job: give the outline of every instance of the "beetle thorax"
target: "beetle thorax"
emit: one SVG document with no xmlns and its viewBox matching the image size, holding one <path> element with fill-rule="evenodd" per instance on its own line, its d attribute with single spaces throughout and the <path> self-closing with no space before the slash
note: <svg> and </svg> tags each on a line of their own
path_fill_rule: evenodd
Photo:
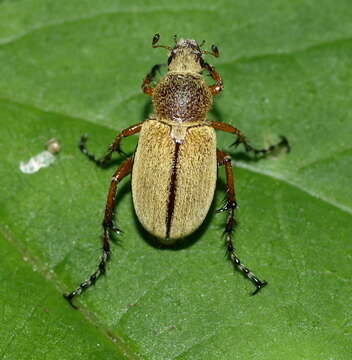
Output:
<svg viewBox="0 0 352 360">
<path fill-rule="evenodd" d="M 156 117 L 162 119 L 167 119 L 178 122 L 198 121 L 202 121 L 206 120 L 208 112 L 212 104 L 212 95 L 207 85 L 200 75 L 195 73 L 169 72 L 157 85 L 154 89 L 153 96 L 153 102 L 155 109 Z"/>
</svg>

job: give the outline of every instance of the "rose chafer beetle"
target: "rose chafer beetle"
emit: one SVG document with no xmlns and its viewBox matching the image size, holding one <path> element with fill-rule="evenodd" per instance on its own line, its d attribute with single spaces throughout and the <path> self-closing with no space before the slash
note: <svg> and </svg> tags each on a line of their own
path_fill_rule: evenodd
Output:
<svg viewBox="0 0 352 360">
<path fill-rule="evenodd" d="M 113 211 L 118 183 L 127 175 L 132 174 L 132 194 L 134 206 L 138 219 L 146 230 L 158 238 L 163 244 L 170 245 L 192 233 L 202 224 L 208 212 L 212 202 L 216 185 L 218 166 L 225 166 L 227 187 L 226 202 L 218 212 L 228 212 L 225 230 L 227 251 L 232 262 L 256 287 L 253 295 L 267 284 L 251 272 L 240 260 L 235 251 L 232 234 L 235 222 L 234 217 L 237 205 L 234 184 L 234 179 L 230 156 L 217 148 L 215 129 L 237 135 L 234 145 L 243 144 L 247 152 L 252 152 L 256 155 L 264 155 L 281 146 L 289 147 L 284 136 L 278 144 L 259 150 L 252 147 L 240 130 L 226 123 L 208 120 L 207 115 L 212 105 L 214 95 L 219 93 L 224 89 L 222 79 L 215 69 L 202 58 L 205 53 L 218 57 L 220 52 L 214 44 L 209 51 L 201 50 L 202 45 L 191 39 L 175 39 L 175 46 L 171 47 L 157 44 L 160 38 L 158 33 L 152 39 L 152 48 L 162 47 L 169 51 L 168 72 L 153 88 L 152 83 L 161 65 L 155 65 L 144 79 L 142 86 L 143 92 L 152 97 L 155 112 L 145 121 L 127 128 L 117 135 L 105 156 L 99 159 L 89 152 L 86 146 L 87 137 L 83 136 L 80 143 L 80 149 L 86 156 L 98 165 L 103 166 L 110 162 L 113 152 L 121 153 L 120 144 L 123 138 L 140 132 L 138 144 L 134 155 L 126 159 L 113 175 L 108 195 L 103 223 L 103 253 L 97 269 L 86 281 L 82 282 L 76 290 L 64 295 L 72 305 L 72 299 L 93 284 L 105 271 L 110 254 L 110 233 L 121 231 L 113 224 Z M 209 86 L 201 75 L 204 71 L 209 73 L 215 83 Z"/>
</svg>

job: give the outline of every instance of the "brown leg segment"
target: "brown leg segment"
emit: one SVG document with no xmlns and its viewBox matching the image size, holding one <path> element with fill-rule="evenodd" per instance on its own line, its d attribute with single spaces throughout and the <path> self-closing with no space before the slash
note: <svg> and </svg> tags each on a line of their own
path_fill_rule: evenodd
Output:
<svg viewBox="0 0 352 360">
<path fill-rule="evenodd" d="M 221 92 L 223 89 L 224 88 L 223 83 L 221 77 L 216 71 L 214 67 L 209 64 L 204 62 L 202 65 L 210 74 L 211 77 L 215 80 L 216 84 L 209 86 L 209 88 L 211 91 L 213 95 L 215 95 Z"/>
<path fill-rule="evenodd" d="M 99 166 L 105 167 L 111 160 L 112 153 L 116 151 L 116 152 L 124 154 L 120 147 L 120 143 L 122 138 L 133 135 L 141 131 L 142 123 L 138 123 L 124 130 L 116 136 L 113 143 L 109 147 L 107 153 L 101 158 L 97 158 L 95 155 L 88 151 L 86 144 L 87 142 L 87 135 L 83 135 L 80 140 L 79 147 L 82 153 L 86 155 L 90 160 L 94 162 Z"/>
<path fill-rule="evenodd" d="M 232 238 L 233 230 L 235 224 L 234 213 L 237 206 L 234 185 L 233 168 L 232 170 L 231 160 L 230 156 L 223 151 L 217 150 L 217 157 L 218 165 L 225 165 L 227 188 L 227 200 L 225 204 L 222 208 L 218 210 L 219 212 L 228 211 L 228 216 L 225 230 L 227 250 L 230 258 L 234 266 L 244 274 L 247 278 L 253 282 L 257 289 L 251 294 L 253 295 L 257 294 L 261 288 L 268 284 L 267 282 L 261 280 L 255 275 L 243 264 L 241 262 L 237 255 L 234 247 Z"/>
<path fill-rule="evenodd" d="M 102 224 L 104 229 L 103 238 L 103 253 L 98 266 L 94 273 L 86 280 L 81 283 L 75 290 L 70 293 L 63 294 L 64 296 L 70 303 L 75 309 L 77 307 L 71 302 L 75 296 L 79 295 L 89 287 L 92 285 L 94 285 L 98 278 L 105 273 L 107 262 L 110 256 L 110 231 L 119 232 L 121 231 L 113 225 L 113 212 L 115 201 L 117 186 L 120 181 L 132 171 L 133 162 L 133 158 L 128 158 L 130 159 L 125 160 L 119 168 L 113 175 L 108 195 L 107 200 L 104 219 Z"/>
<path fill-rule="evenodd" d="M 158 64 L 154 65 L 149 73 L 148 73 L 143 82 L 142 87 L 143 92 L 150 96 L 152 96 L 153 92 L 153 88 L 152 88 L 151 84 L 155 77 L 157 73 L 164 64 Z"/>
<path fill-rule="evenodd" d="M 232 167 L 231 162 L 231 157 L 223 151 L 217 150 L 217 161 L 219 166 L 224 165 L 225 167 L 227 187 L 227 200 L 225 204 L 222 208 L 218 210 L 218 212 L 222 212 L 236 209 L 237 206 L 234 185 L 234 179 Z"/>
<path fill-rule="evenodd" d="M 275 145 L 271 145 L 267 148 L 261 149 L 257 149 L 251 146 L 248 141 L 244 134 L 237 128 L 236 128 L 231 125 L 226 123 L 213 121 L 210 124 L 214 129 L 219 130 L 237 135 L 237 140 L 231 145 L 237 146 L 243 142 L 244 147 L 247 152 L 252 152 L 256 155 L 266 155 L 272 152 L 281 147 L 285 147 L 289 153 L 290 148 L 287 138 L 281 135 L 281 141 Z"/>
</svg>

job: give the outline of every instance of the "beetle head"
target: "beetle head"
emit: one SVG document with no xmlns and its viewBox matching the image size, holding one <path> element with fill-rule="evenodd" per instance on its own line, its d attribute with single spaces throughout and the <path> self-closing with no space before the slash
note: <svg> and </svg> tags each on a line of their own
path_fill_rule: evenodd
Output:
<svg viewBox="0 0 352 360">
<path fill-rule="evenodd" d="M 165 48 L 171 52 L 168 59 L 168 67 L 169 71 L 190 72 L 194 72 L 198 73 L 201 72 L 204 66 L 203 54 L 210 54 L 216 57 L 220 56 L 218 48 L 213 44 L 210 51 L 201 50 L 201 46 L 206 42 L 204 41 L 199 45 L 194 39 L 181 39 L 177 41 L 176 35 L 175 38 L 175 45 L 173 48 L 168 46 L 162 45 L 157 44 L 160 38 L 160 34 L 156 34 L 153 38 L 152 45 L 154 48 L 159 47 Z"/>
</svg>

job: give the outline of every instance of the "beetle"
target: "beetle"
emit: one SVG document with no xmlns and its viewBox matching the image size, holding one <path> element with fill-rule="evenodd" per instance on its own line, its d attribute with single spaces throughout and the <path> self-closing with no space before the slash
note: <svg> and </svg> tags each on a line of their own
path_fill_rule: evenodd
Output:
<svg viewBox="0 0 352 360">
<path fill-rule="evenodd" d="M 212 105 L 214 95 L 219 94 L 223 89 L 223 81 L 214 68 L 204 60 L 203 55 L 208 54 L 218 57 L 220 52 L 215 45 L 211 45 L 211 51 L 200 50 L 202 45 L 191 39 L 176 39 L 173 47 L 158 44 L 161 35 L 155 34 L 152 40 L 152 48 L 166 48 L 169 52 L 167 72 L 153 88 L 152 84 L 162 64 L 155 65 L 144 79 L 142 86 L 144 93 L 152 97 L 154 112 L 147 120 L 127 128 L 117 135 L 105 156 L 100 158 L 89 152 L 86 145 L 87 137 L 83 136 L 80 142 L 80 149 L 87 157 L 98 165 L 103 166 L 109 163 L 114 152 L 122 153 L 120 146 L 121 140 L 125 137 L 140 133 L 138 144 L 135 153 L 124 161 L 113 175 L 107 199 L 103 224 L 103 253 L 96 271 L 76 289 L 63 296 L 72 304 L 72 299 L 93 284 L 105 272 L 107 262 L 110 256 L 110 237 L 112 232 L 121 232 L 113 223 L 113 211 L 118 183 L 128 174 L 132 174 L 132 196 L 136 215 L 145 229 L 160 240 L 162 244 L 170 245 L 192 233 L 202 224 L 208 212 L 212 202 L 216 185 L 218 166 L 225 166 L 227 189 L 225 205 L 217 212 L 228 212 L 225 230 L 227 251 L 234 266 L 242 272 L 255 286 L 254 295 L 268 283 L 259 278 L 241 262 L 234 248 L 232 235 L 235 222 L 234 215 L 237 206 L 231 157 L 223 151 L 217 149 L 215 129 L 236 135 L 237 139 L 233 145 L 243 144 L 247 152 L 252 152 L 256 155 L 265 155 L 280 146 L 289 146 L 284 136 L 278 144 L 259 150 L 252 147 L 242 132 L 234 126 L 221 122 L 208 120 L 207 115 Z M 209 86 L 201 75 L 204 71 L 208 72 L 215 83 Z"/>
</svg>

